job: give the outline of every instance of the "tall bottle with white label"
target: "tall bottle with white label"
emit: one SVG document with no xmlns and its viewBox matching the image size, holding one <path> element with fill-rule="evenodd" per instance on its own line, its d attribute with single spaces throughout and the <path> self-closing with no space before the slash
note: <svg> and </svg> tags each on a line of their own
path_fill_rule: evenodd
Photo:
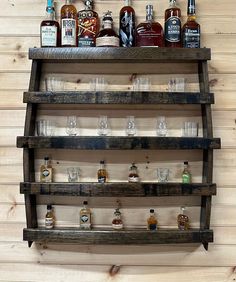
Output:
<svg viewBox="0 0 236 282">
<path fill-rule="evenodd" d="M 88 207 L 88 202 L 86 201 L 83 202 L 83 207 L 80 211 L 80 228 L 83 229 L 91 229 L 91 211 Z"/>
<path fill-rule="evenodd" d="M 65 5 L 62 6 L 61 11 L 61 46 L 64 47 L 76 47 L 78 43 L 77 36 L 78 38 L 78 26 L 77 11 L 74 5 L 72 4 L 72 0 L 66 0 Z"/>
<path fill-rule="evenodd" d="M 54 0 L 47 0 L 47 4 L 46 13 L 45 19 L 41 22 L 40 29 L 40 43 L 41 47 L 58 47 L 60 43 L 60 28 L 59 24 L 55 19 Z"/>
</svg>

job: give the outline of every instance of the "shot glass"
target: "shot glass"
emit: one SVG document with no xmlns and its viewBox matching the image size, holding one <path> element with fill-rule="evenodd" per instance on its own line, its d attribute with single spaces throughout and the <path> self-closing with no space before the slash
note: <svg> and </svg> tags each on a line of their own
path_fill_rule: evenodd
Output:
<svg viewBox="0 0 236 282">
<path fill-rule="evenodd" d="M 169 177 L 170 171 L 168 168 L 158 168 L 157 171 L 157 177 L 159 182 L 167 182 L 169 181 Z"/>
<path fill-rule="evenodd" d="M 77 117 L 75 116 L 68 116 L 67 119 L 66 133 L 70 136 L 76 136 L 78 133 L 78 126 Z"/>
<path fill-rule="evenodd" d="M 136 135 L 137 130 L 136 129 L 135 117 L 133 116 L 127 116 L 126 128 L 126 132 L 127 136 L 132 136 Z"/>
<path fill-rule="evenodd" d="M 185 137 L 197 137 L 198 135 L 198 123 L 196 122 L 187 121 L 185 122 L 184 122 L 182 130 L 182 136 Z"/>
<path fill-rule="evenodd" d="M 36 131 L 38 136 L 53 136 L 54 134 L 55 128 L 55 124 L 54 122 L 50 120 L 41 119 L 36 122 Z"/>
<path fill-rule="evenodd" d="M 98 131 L 97 131 L 99 136 L 107 136 L 110 132 L 109 124 L 108 119 L 108 117 L 106 116 L 100 116 L 98 122 Z"/>
<path fill-rule="evenodd" d="M 79 178 L 79 168 L 77 167 L 68 167 L 67 170 L 68 178 L 68 182 L 78 182 Z"/>
</svg>

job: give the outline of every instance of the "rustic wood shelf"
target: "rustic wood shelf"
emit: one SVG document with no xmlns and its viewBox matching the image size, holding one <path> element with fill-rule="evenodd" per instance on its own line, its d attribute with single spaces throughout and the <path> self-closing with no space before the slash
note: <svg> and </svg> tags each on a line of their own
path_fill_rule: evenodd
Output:
<svg viewBox="0 0 236 282">
<path fill-rule="evenodd" d="M 198 92 L 153 92 L 149 91 L 145 92 L 129 91 L 110 91 L 104 92 L 82 91 L 58 91 L 56 92 L 25 92 L 23 100 L 24 103 L 47 104 L 113 104 L 123 104 L 121 105 L 129 104 L 133 105 L 134 104 L 198 104 L 214 104 L 214 93 L 207 93 L 203 94 Z"/>
<path fill-rule="evenodd" d="M 220 138 L 211 138 L 189 137 L 130 137 L 110 136 L 103 137 L 99 136 L 95 137 L 91 136 L 55 136 L 51 137 L 29 136 L 17 136 L 17 147 L 20 148 L 38 149 L 43 148 L 71 149 L 86 150 L 153 150 L 157 149 L 161 150 L 165 149 L 178 150 L 201 149 L 220 149 Z"/>
<path fill-rule="evenodd" d="M 188 243 L 206 243 L 213 242 L 213 231 L 211 230 L 189 229 L 191 230 L 182 231 L 175 229 L 159 229 L 156 231 L 150 231 L 142 229 L 130 230 L 129 229 L 125 230 L 100 229 L 84 230 L 77 228 L 57 228 L 50 230 L 43 228 L 29 228 L 23 230 L 23 238 L 25 241 L 46 242 L 44 243 L 53 242 L 74 243 L 78 244 L 87 245 L 87 244 L 92 245 L 104 244 L 117 245 L 127 244 L 131 245 L 148 244 L 165 244 Z"/>
<path fill-rule="evenodd" d="M 46 61 L 51 63 L 54 62 L 58 62 L 62 63 L 66 62 L 71 63 L 115 63 L 153 63 L 162 62 L 166 63 L 175 62 L 196 62 L 204 60 L 211 60 L 211 52 L 209 48 L 198 48 L 194 49 L 188 48 L 157 48 L 153 47 L 143 48 L 138 47 L 128 48 L 119 47 L 115 48 L 103 47 L 94 47 L 92 48 L 29 48 L 29 59 Z"/>
<path fill-rule="evenodd" d="M 20 184 L 20 192 L 23 194 L 56 195 L 65 196 L 70 196 L 103 197 L 152 197 L 175 196 L 203 196 L 216 195 L 216 184 L 210 183 L 194 183 L 190 184 L 174 183 L 169 182 L 167 183 L 130 183 L 126 182 L 116 183 L 80 183 L 54 183 L 24 182 Z"/>
</svg>

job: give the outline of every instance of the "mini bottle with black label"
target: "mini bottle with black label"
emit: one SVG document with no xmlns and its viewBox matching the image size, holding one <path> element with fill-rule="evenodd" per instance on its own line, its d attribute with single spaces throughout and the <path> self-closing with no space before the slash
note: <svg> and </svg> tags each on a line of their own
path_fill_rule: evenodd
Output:
<svg viewBox="0 0 236 282">
<path fill-rule="evenodd" d="M 158 224 L 155 214 L 154 209 L 150 209 L 150 215 L 148 219 L 147 220 L 147 229 L 150 230 L 157 230 L 157 222 Z"/>
<path fill-rule="evenodd" d="M 51 164 L 49 163 L 49 159 L 50 158 L 46 157 L 44 159 L 44 163 L 45 164 L 41 165 L 40 170 L 40 181 L 43 182 L 53 182 L 53 170 Z"/>
<path fill-rule="evenodd" d="M 181 212 L 177 217 L 177 222 L 179 231 L 180 230 L 188 230 L 189 228 L 189 219 L 187 215 L 185 214 L 184 213 L 186 209 L 185 207 L 181 207 Z"/>
<path fill-rule="evenodd" d="M 184 183 L 188 184 L 192 182 L 192 180 L 191 173 L 189 169 L 189 165 L 187 161 L 185 162 L 184 163 L 184 169 L 182 173 L 182 183 Z"/>
<path fill-rule="evenodd" d="M 88 207 L 88 202 L 86 201 L 83 202 L 83 207 L 80 211 L 80 228 L 83 229 L 91 229 L 91 211 Z"/>
<path fill-rule="evenodd" d="M 200 48 L 200 25 L 196 22 L 195 7 L 195 0 L 188 0 L 188 10 L 187 12 L 188 16 L 187 21 L 183 26 L 182 30 L 183 40 L 183 47 L 186 48 Z"/>
<path fill-rule="evenodd" d="M 101 160 L 103 161 L 100 161 L 100 167 L 97 173 L 98 181 L 99 183 L 103 183 L 107 182 L 108 175 L 106 170 L 105 167 L 105 161 Z"/>
<path fill-rule="evenodd" d="M 94 11 L 93 10 L 93 0 L 84 0 L 85 5 L 85 9 L 78 12 L 78 47 L 95 47 L 96 36 L 99 30 L 99 21 L 98 14 Z"/>
<path fill-rule="evenodd" d="M 165 10 L 165 26 L 164 30 L 165 36 L 165 46 L 167 47 L 171 47 L 175 48 L 178 47 L 182 47 L 181 36 L 181 11 L 179 7 L 177 5 L 177 0 L 170 0 L 170 4 L 168 9 Z"/>
<path fill-rule="evenodd" d="M 121 217 L 121 213 L 119 209 L 120 208 L 117 208 L 114 213 L 114 217 L 115 216 L 112 222 L 112 228 L 116 230 L 120 230 L 123 229 L 123 223 Z"/>
<path fill-rule="evenodd" d="M 51 205 L 47 205 L 47 212 L 45 218 L 45 228 L 48 229 L 53 229 L 54 227 L 55 221 L 54 214 L 52 208 L 52 206 Z"/>
<path fill-rule="evenodd" d="M 133 164 L 132 162 L 132 165 L 129 170 L 129 174 L 128 179 L 129 182 L 139 182 L 138 168 L 137 167 L 134 162 Z"/>
</svg>

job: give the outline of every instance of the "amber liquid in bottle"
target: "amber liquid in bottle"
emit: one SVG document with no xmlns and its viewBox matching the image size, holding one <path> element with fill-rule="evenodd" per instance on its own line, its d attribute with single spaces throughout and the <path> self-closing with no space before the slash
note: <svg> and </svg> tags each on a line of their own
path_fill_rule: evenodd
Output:
<svg viewBox="0 0 236 282">
<path fill-rule="evenodd" d="M 178 47 L 182 47 L 181 36 L 181 19 L 180 21 L 181 16 L 181 12 L 180 8 L 178 8 L 176 4 L 176 0 L 170 0 L 170 6 L 169 8 L 165 10 L 165 46 L 168 47 L 176 48 Z"/>
<path fill-rule="evenodd" d="M 96 36 L 99 30 L 99 23 L 98 14 L 92 9 L 93 7 L 93 1 L 91 0 L 85 0 L 86 9 L 85 7 L 85 9 L 78 12 L 78 47 L 95 47 L 96 40 Z"/>
<path fill-rule="evenodd" d="M 195 7 L 195 0 L 188 0 L 188 16 L 187 21 L 183 26 L 182 31 L 183 43 L 183 47 L 186 48 L 200 48 L 200 25 L 196 22 Z"/>
<path fill-rule="evenodd" d="M 45 218 L 45 228 L 48 229 L 53 229 L 54 227 L 55 221 L 54 214 L 52 208 L 52 206 L 51 205 L 47 205 L 47 212 Z"/>
<path fill-rule="evenodd" d="M 188 230 L 190 226 L 189 225 L 189 220 L 188 216 L 184 214 L 185 208 L 186 207 L 181 207 L 181 209 L 182 213 L 178 215 L 177 219 L 178 229 L 181 230 Z"/>
<path fill-rule="evenodd" d="M 77 45 L 77 32 L 78 28 L 77 11 L 75 7 L 72 3 L 72 0 L 66 0 L 66 4 L 62 6 L 61 11 L 61 46 L 64 47 L 76 47 Z"/>
<path fill-rule="evenodd" d="M 147 220 L 147 229 L 150 230 L 157 230 L 157 222 L 158 224 L 156 217 L 154 213 L 154 209 L 150 209 L 150 215 L 148 219 Z"/>
</svg>

